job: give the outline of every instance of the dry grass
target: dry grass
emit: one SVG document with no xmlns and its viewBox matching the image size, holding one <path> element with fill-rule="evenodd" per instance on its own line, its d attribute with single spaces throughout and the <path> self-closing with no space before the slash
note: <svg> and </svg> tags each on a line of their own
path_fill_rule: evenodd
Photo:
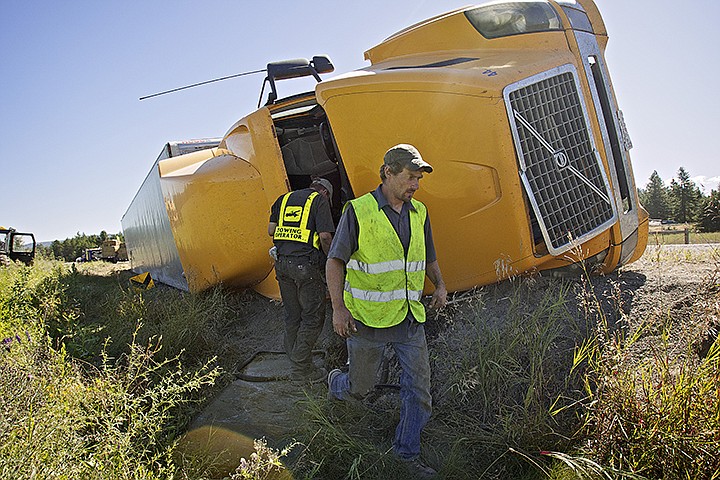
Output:
<svg viewBox="0 0 720 480">
<path fill-rule="evenodd" d="M 643 276 L 584 277 L 584 281 L 543 278 L 516 279 L 457 296 L 451 306 L 434 319 L 430 339 L 435 413 L 423 436 L 424 454 L 446 479 L 635 478 L 720 478 L 714 454 L 720 440 L 720 376 L 716 318 L 720 319 L 717 252 L 713 249 L 687 250 L 666 246 L 650 248 L 639 264 L 660 276 L 687 269 L 688 277 L 677 282 L 694 282 L 696 293 L 676 298 L 672 309 L 649 308 L 637 319 L 629 315 L 628 301 L 637 304 Z M 0 366 L 0 471 L 5 478 L 41 478 L 140 479 L 206 478 L 211 459 L 179 459 L 173 456 L 174 443 L 197 406 L 193 403 L 215 392 L 220 378 L 214 366 L 232 367 L 238 358 L 238 344 L 250 348 L 267 340 L 256 326 L 278 322 L 277 311 L 256 298 L 219 289 L 200 295 L 187 295 L 165 287 L 139 293 L 129 288 L 126 265 L 94 262 L 75 266 L 40 260 L 34 268 L 14 267 L 0 271 L 0 332 L 5 339 Z M 379 394 L 372 403 L 351 405 L 328 403 L 321 388 L 310 391 L 305 405 L 307 428 L 300 432 L 292 461 L 295 478 L 403 478 L 406 473 L 389 453 L 400 400 L 392 389 Z M 261 456 L 247 459 L 234 475 L 239 478 L 261 478 L 287 453 L 264 450 Z M 240 334 L 248 329 L 243 339 L 228 338 L 228 331 Z M 690 277 L 700 264 L 707 275 Z M 660 282 L 659 293 L 677 285 Z M 715 325 L 715 335 L 701 325 Z M 699 328 L 682 328 L 691 320 Z"/>
</svg>

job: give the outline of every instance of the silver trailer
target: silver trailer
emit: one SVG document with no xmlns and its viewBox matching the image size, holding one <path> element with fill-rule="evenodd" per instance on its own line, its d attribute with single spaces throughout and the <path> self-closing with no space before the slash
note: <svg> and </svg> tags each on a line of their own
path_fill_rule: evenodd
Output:
<svg viewBox="0 0 720 480">
<path fill-rule="evenodd" d="M 152 279 L 188 292 L 188 285 L 170 224 L 169 215 L 164 198 L 159 175 L 158 165 L 161 160 L 186 154 L 217 147 L 222 139 L 218 138 L 167 142 L 163 148 L 121 220 L 122 227 L 132 270 L 136 273 L 150 272 Z"/>
</svg>

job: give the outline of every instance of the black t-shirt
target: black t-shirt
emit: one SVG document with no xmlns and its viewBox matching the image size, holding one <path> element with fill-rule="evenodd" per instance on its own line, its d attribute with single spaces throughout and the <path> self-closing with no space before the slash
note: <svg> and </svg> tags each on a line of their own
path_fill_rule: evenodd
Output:
<svg viewBox="0 0 720 480">
<path fill-rule="evenodd" d="M 322 194 L 318 194 L 313 201 L 310 210 L 307 228 L 313 232 L 323 232 L 334 233 L 335 229 L 328 200 Z M 313 252 L 315 249 L 312 244 L 286 240 L 274 240 L 274 243 L 277 247 L 278 255 L 289 256 L 303 256 Z M 307 199 L 315 190 L 310 188 L 306 188 L 292 192 L 285 206 L 298 206 L 303 207 Z M 280 208 L 284 195 L 281 195 L 274 203 L 272 207 L 269 221 L 276 224 L 279 222 Z"/>
</svg>

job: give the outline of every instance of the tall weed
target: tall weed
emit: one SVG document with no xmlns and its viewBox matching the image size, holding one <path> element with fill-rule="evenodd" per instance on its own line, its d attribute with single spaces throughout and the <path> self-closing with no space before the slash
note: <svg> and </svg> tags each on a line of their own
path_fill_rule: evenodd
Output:
<svg viewBox="0 0 720 480">
<path fill-rule="evenodd" d="M 660 479 L 720 479 L 720 344 L 716 334 L 707 351 L 699 351 L 698 325 L 718 315 L 718 288 L 712 281 L 695 296 L 677 303 L 690 306 L 690 310 L 656 313 L 645 319 L 624 319 L 619 323 L 608 320 L 608 311 L 592 288 L 590 276 L 585 276 L 586 286 L 584 303 L 586 315 L 596 321 L 593 335 L 576 349 L 573 370 L 584 372 L 586 397 L 581 404 L 584 423 L 577 436 L 580 440 L 573 454 L 546 452 L 548 456 L 559 460 L 551 478 L 568 478 L 568 472 L 581 472 L 580 478 L 596 479 L 635 478 Z M 688 321 L 697 324 L 691 328 L 683 324 Z M 622 308 L 620 300 L 616 300 L 618 311 Z"/>
<path fill-rule="evenodd" d="M 225 367 L 235 362 L 237 353 L 226 350 L 228 342 L 223 336 L 229 324 L 236 320 L 235 311 L 241 309 L 241 300 L 219 287 L 199 295 L 188 294 L 162 285 L 148 291 L 138 291 L 131 287 L 128 280 L 131 274 L 124 272 L 113 275 L 97 275 L 92 264 L 83 266 L 60 278 L 65 296 L 72 300 L 72 304 L 66 303 L 63 315 L 72 318 L 68 325 L 63 325 L 62 335 L 54 334 L 58 341 L 62 341 L 73 356 L 97 363 L 103 350 L 114 358 L 126 353 L 127 347 L 134 339 L 140 343 L 146 343 L 152 338 L 161 338 L 163 348 L 159 355 L 170 358 L 180 355 L 187 362 L 202 362 L 209 357 L 217 356 Z M 106 344 L 108 337 L 112 342 Z"/>
<path fill-rule="evenodd" d="M 512 284 L 494 288 L 509 288 L 496 304 L 488 305 L 486 301 L 475 302 L 470 315 L 457 320 L 433 342 L 436 395 L 435 420 L 427 429 L 434 447 L 453 454 L 446 462 L 447 478 L 463 478 L 467 475 L 483 478 L 516 478 L 530 474 L 527 463 L 515 455 L 508 455 L 510 451 L 536 452 L 550 447 L 561 448 L 568 445 L 576 420 L 571 411 L 557 408 L 567 398 L 576 398 L 573 383 L 567 379 L 572 365 L 568 354 L 585 325 L 577 322 L 570 314 L 566 305 L 570 285 L 561 281 L 546 279 L 515 279 Z"/>
<path fill-rule="evenodd" d="M 179 355 L 166 355 L 158 337 L 140 341 L 136 330 L 130 329 L 130 340 L 112 355 L 108 353 L 109 339 L 97 352 L 98 363 L 86 363 L 74 358 L 66 347 L 83 334 L 78 321 L 83 315 L 82 305 L 72 294 L 71 284 L 78 273 L 54 262 L 40 260 L 33 268 L 14 265 L 0 271 L 0 328 L 4 339 L 0 355 L 0 477 L 11 479 L 43 478 L 52 479 L 139 479 L 200 478 L 204 471 L 174 456 L 175 440 L 221 373 L 211 358 L 186 368 Z"/>
<path fill-rule="evenodd" d="M 517 279 L 513 282 L 487 288 L 493 295 L 474 292 L 453 303 L 455 310 L 445 320 L 445 328 L 432 335 L 429 341 L 433 378 L 434 415 L 423 433 L 423 457 L 440 470 L 441 478 L 455 479 L 484 478 L 537 478 L 537 469 L 513 452 L 567 447 L 579 421 L 570 409 L 553 412 L 565 399 L 578 397 L 572 382 L 567 378 L 572 367 L 572 352 L 578 336 L 586 330 L 586 326 L 573 320 L 566 303 L 570 287 L 568 283 L 550 279 Z M 313 427 L 304 442 L 320 478 L 361 478 L 365 479 L 412 478 L 393 457 L 391 444 L 399 415 L 399 398 L 395 390 L 382 390 L 368 403 L 346 403 L 310 401 L 306 410 Z M 490 304 L 486 303 L 488 297 L 500 299 Z"/>
<path fill-rule="evenodd" d="M 309 397 L 305 404 L 305 414 L 308 421 L 306 431 L 300 433 L 306 438 L 304 454 L 296 462 L 300 478 L 377 479 L 391 478 L 399 480 L 406 480 L 408 474 L 391 454 L 391 443 L 395 426 L 398 420 L 397 411 L 370 406 L 359 402 L 330 402 Z"/>
<path fill-rule="evenodd" d="M 700 348 L 687 332 L 676 334 L 684 319 L 672 310 L 644 319 L 627 318 L 624 287 L 618 282 L 586 276 L 583 283 L 546 278 L 516 279 L 482 289 L 458 301 L 443 314 L 443 328 L 428 326 L 433 378 L 434 414 L 423 435 L 423 455 L 446 479 L 563 479 L 678 478 L 720 479 L 717 453 L 720 442 L 720 349 L 717 339 Z M 247 343 L 227 342 L 235 319 L 247 314 L 244 297 L 217 289 L 202 295 L 188 295 L 163 287 L 139 293 L 127 287 L 127 272 L 99 276 L 83 265 L 76 269 L 40 259 L 33 268 L 16 265 L 0 271 L 0 474 L 5 478 L 162 479 L 208 477 L 213 460 L 184 457 L 175 452 L 175 442 L 196 407 L 220 383 L 220 367 L 230 369 L 245 352 L 234 351 L 262 338 L 249 331 Z M 408 474 L 391 455 L 391 443 L 399 414 L 399 397 L 394 389 L 380 391 L 372 403 L 344 404 L 325 401 L 323 387 L 315 387 L 305 403 L 308 428 L 298 433 L 305 448 L 276 452 L 261 448 L 233 474 L 235 478 L 261 478 L 289 454 L 296 478 L 408 478 Z M 718 290 L 715 279 L 686 304 L 702 299 L 689 315 L 717 318 Z"/>
<path fill-rule="evenodd" d="M 578 356 L 578 361 L 587 361 L 592 382 L 588 382 L 586 405 L 586 422 L 581 433 L 589 440 L 580 452 L 613 470 L 638 474 L 650 479 L 673 478 L 720 479 L 720 347 L 720 342 L 716 339 L 705 356 L 699 357 L 692 343 L 686 344 L 682 353 L 678 355 L 677 339 L 671 335 L 673 327 L 667 326 L 652 342 L 646 341 L 645 324 L 625 335 L 602 335 L 606 340 L 595 344 L 584 354 Z M 640 358 L 634 353 L 641 348 L 646 354 Z"/>
</svg>

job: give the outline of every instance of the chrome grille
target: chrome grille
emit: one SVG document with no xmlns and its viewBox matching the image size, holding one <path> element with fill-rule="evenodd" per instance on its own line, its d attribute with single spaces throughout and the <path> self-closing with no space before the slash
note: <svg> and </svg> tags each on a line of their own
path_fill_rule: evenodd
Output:
<svg viewBox="0 0 720 480">
<path fill-rule="evenodd" d="M 613 199 L 599 155 L 595 149 L 573 67 L 567 65 L 509 86 L 505 89 L 505 98 L 518 156 L 521 177 L 549 251 L 554 256 L 571 249 L 574 242 L 583 242 L 609 227 L 616 218 Z"/>
</svg>

